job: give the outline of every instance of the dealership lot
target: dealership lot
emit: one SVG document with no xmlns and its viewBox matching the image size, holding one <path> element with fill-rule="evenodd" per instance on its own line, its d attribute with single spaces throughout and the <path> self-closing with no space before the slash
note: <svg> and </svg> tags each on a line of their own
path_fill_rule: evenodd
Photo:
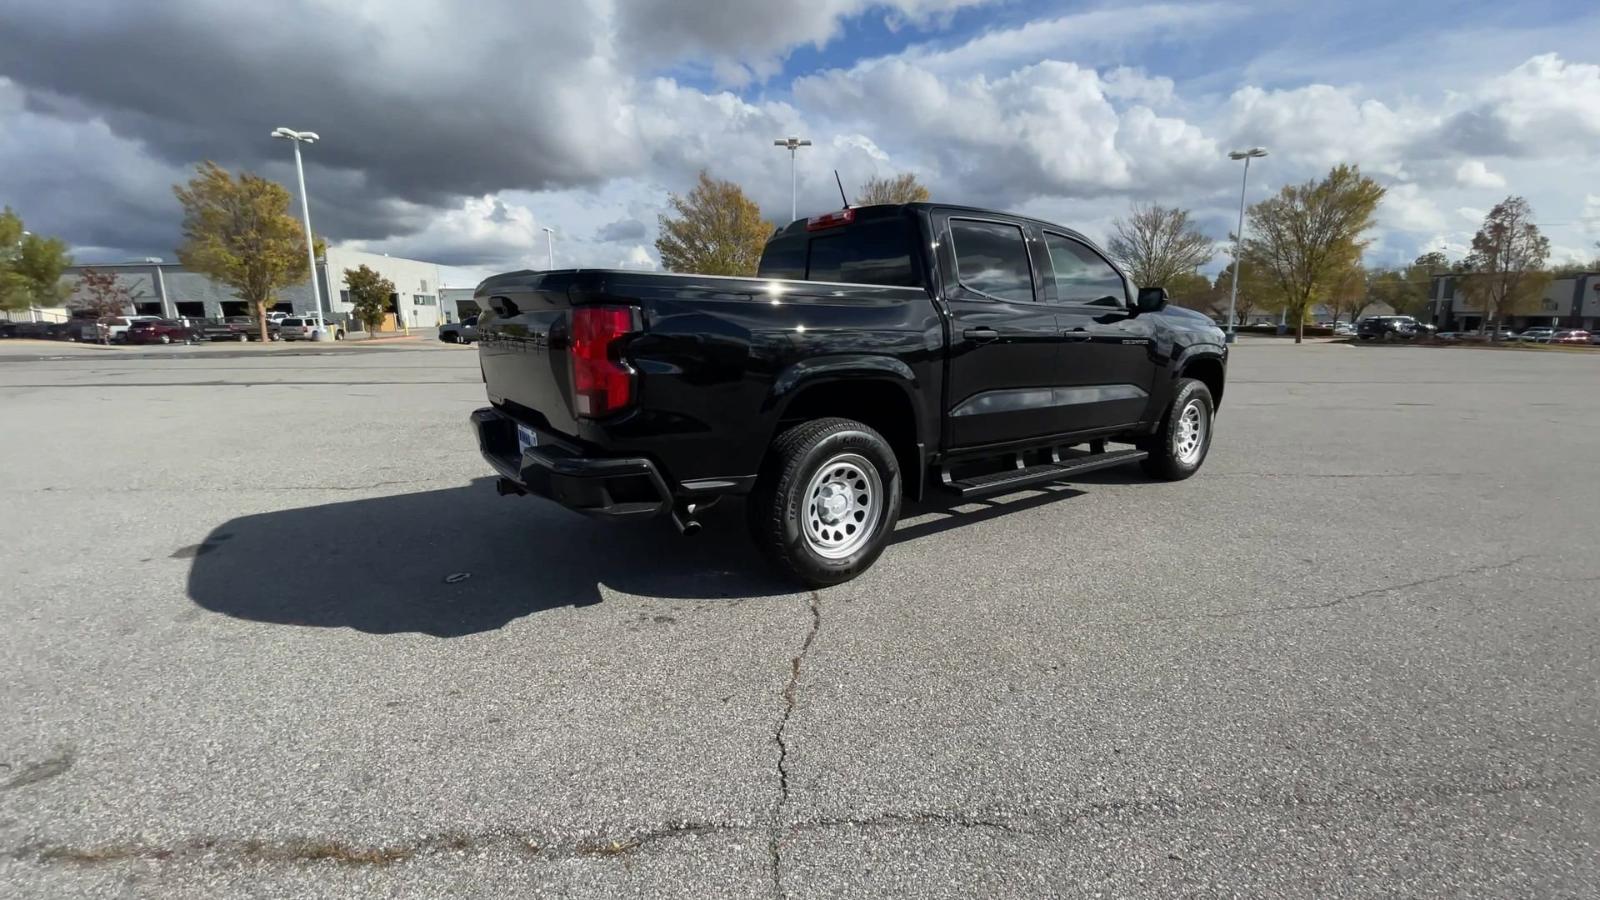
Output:
<svg viewBox="0 0 1600 900">
<path fill-rule="evenodd" d="M 1593 895 L 1600 890 L 1600 477 L 1600 354 L 1258 342 L 1237 349 L 1210 461 L 1192 481 L 1146 483 L 1135 467 L 957 509 L 915 506 L 880 563 L 859 581 L 812 594 L 773 580 L 748 545 L 736 509 L 717 509 L 701 537 L 682 539 L 664 522 L 612 527 L 530 500 L 498 498 L 465 424 L 483 396 L 473 349 L 441 346 L 307 349 L 303 352 L 0 356 L 0 622 L 0 894 L 19 896 L 478 896 L 533 895 L 740 897 L 1148 895 L 1205 894 Z"/>
</svg>

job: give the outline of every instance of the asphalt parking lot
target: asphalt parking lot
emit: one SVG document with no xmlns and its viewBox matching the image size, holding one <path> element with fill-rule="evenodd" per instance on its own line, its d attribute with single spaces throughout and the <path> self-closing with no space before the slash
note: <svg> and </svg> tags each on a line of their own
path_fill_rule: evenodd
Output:
<svg viewBox="0 0 1600 900">
<path fill-rule="evenodd" d="M 497 498 L 464 421 L 483 398 L 472 349 L 334 348 L 292 354 L 129 354 L 0 360 L 0 662 L 0 892 L 7 896 L 594 897 L 1597 896 L 1600 882 L 1600 355 L 1255 342 L 1237 350 L 1210 460 L 1192 481 L 1145 483 L 1136 468 L 956 509 L 915 507 L 878 566 L 857 582 L 812 594 L 771 579 L 726 508 L 693 540 L 660 523 L 609 527 L 530 500 Z"/>
</svg>

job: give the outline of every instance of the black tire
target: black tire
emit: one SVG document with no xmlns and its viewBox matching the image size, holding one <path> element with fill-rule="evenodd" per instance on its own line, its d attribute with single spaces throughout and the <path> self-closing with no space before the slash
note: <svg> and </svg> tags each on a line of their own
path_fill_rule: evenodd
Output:
<svg viewBox="0 0 1600 900">
<path fill-rule="evenodd" d="M 159 342 L 164 345 L 173 343 L 170 336 L 165 334 L 159 335 Z"/>
<path fill-rule="evenodd" d="M 1147 474 L 1160 479 L 1174 481 L 1186 479 L 1198 471 L 1208 454 L 1213 432 L 1214 402 L 1208 388 L 1200 381 L 1186 378 L 1178 380 L 1173 398 L 1155 434 L 1138 442 L 1138 447 L 1150 454 L 1141 464 Z M 1203 425 L 1199 439 L 1198 452 L 1183 452 L 1179 443 L 1185 436 L 1180 425 L 1191 405 L 1198 405 L 1198 414 Z"/>
<path fill-rule="evenodd" d="M 760 549 L 780 571 L 809 587 L 821 587 L 849 581 L 870 567 L 885 549 L 899 515 L 903 488 L 898 463 L 891 447 L 878 432 L 859 422 L 841 418 L 825 418 L 802 423 L 783 432 L 772 444 L 756 486 L 746 503 L 749 530 Z M 863 460 L 875 470 L 877 490 L 882 493 L 876 509 L 864 511 L 871 517 L 857 520 L 871 531 L 859 538 L 847 520 L 841 523 L 851 531 L 840 549 L 848 552 L 833 558 L 817 550 L 814 526 L 810 530 L 802 517 L 815 510 L 804 494 L 831 467 L 836 474 L 850 468 L 855 460 Z M 861 494 L 847 487 L 850 497 L 870 496 L 870 487 Z M 861 485 L 869 485 L 871 476 L 863 471 Z M 832 534 L 843 535 L 843 531 L 834 528 Z"/>
</svg>

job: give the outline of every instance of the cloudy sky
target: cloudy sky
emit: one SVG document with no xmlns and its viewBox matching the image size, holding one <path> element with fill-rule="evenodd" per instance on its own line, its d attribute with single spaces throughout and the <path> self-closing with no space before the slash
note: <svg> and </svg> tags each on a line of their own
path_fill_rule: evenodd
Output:
<svg viewBox="0 0 1600 900">
<path fill-rule="evenodd" d="M 425 0 L 141 0 L 134 15 L 127 0 L 0 0 L 0 202 L 18 209 L 33 230 L 63 235 L 86 263 L 173 253 L 179 215 L 170 189 L 205 158 L 293 183 L 288 145 L 267 136 L 279 124 L 322 134 L 307 159 L 314 225 L 333 242 L 463 266 L 462 276 L 543 262 L 543 225 L 557 230 L 557 265 L 653 267 L 657 212 L 703 168 L 741 183 L 774 219 L 788 216 L 789 158 L 771 140 L 794 133 L 816 142 L 800 154 L 800 215 L 837 206 L 834 167 L 850 187 L 875 174 L 915 171 L 939 199 L 1023 211 L 1101 235 L 1133 199 L 1190 207 L 1218 238 L 1230 230 L 1240 174 L 1227 149 L 1262 144 L 1273 154 L 1251 168 L 1251 198 L 1351 161 L 1389 187 L 1368 261 L 1389 264 L 1428 249 L 1460 250 L 1488 207 L 1511 192 L 1528 196 L 1560 257 L 1592 258 L 1600 226 L 1600 5 L 1576 0 L 1362 0 L 1075 3 L 1034 0 L 481 0 L 470 4 Z"/>
</svg>

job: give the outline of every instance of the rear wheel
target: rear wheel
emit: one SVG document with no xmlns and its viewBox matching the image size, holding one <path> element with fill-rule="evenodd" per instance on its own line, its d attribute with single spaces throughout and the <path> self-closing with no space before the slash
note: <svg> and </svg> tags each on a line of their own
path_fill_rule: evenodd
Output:
<svg viewBox="0 0 1600 900">
<path fill-rule="evenodd" d="M 247 334 L 240 333 L 237 337 L 237 342 L 247 342 L 249 339 Z"/>
<path fill-rule="evenodd" d="M 1141 463 L 1147 473 L 1163 480 L 1182 480 L 1188 478 L 1200 468 L 1209 450 L 1214 412 L 1214 402 L 1209 390 L 1202 382 L 1192 379 L 1179 379 L 1173 399 L 1156 433 L 1137 444 L 1150 455 Z"/>
<path fill-rule="evenodd" d="M 901 477 L 893 450 L 881 434 L 861 423 L 840 417 L 805 422 L 782 433 L 771 447 L 764 470 L 746 505 L 751 533 L 760 548 L 778 568 L 809 587 L 819 587 L 845 582 L 869 568 L 882 552 L 898 518 L 901 502 Z"/>
</svg>

